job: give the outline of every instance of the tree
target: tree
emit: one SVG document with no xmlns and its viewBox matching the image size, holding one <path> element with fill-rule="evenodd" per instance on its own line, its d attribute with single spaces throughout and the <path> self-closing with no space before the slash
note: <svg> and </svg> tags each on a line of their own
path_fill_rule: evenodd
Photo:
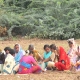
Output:
<svg viewBox="0 0 80 80">
<path fill-rule="evenodd" d="M 20 31 L 21 31 L 20 35 L 22 36 L 26 36 L 24 35 L 31 37 L 31 38 L 36 37 L 41 38 L 58 39 L 67 39 L 71 37 L 78 38 L 79 38 L 80 33 L 79 29 L 80 31 L 80 2 L 79 0 L 73 1 L 75 0 L 1 0 L 0 5 L 1 6 L 0 9 L 0 25 L 2 26 L 6 26 L 8 30 L 9 28 L 10 30 L 10 27 L 15 25 L 19 27 L 20 27 Z M 19 31 L 18 29 L 17 33 Z"/>
</svg>

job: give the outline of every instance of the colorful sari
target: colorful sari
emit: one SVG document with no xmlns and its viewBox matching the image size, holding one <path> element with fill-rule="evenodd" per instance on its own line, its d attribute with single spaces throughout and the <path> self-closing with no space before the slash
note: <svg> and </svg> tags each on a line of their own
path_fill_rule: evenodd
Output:
<svg viewBox="0 0 80 80">
<path fill-rule="evenodd" d="M 69 59 L 70 57 L 70 62 L 74 64 L 76 63 L 77 59 L 77 54 L 76 56 L 77 48 L 71 48 L 68 53 Z"/>
<path fill-rule="evenodd" d="M 18 53 L 15 53 L 15 61 L 17 65 L 24 54 L 25 56 L 25 51 L 23 50 L 22 49 L 20 45 L 18 44 L 19 45 L 19 49 Z"/>
<path fill-rule="evenodd" d="M 34 49 L 33 52 L 34 52 L 33 56 L 37 62 L 41 60 L 41 56 L 38 51 Z M 29 50 L 25 51 L 29 54 L 30 51 Z"/>
<path fill-rule="evenodd" d="M 3 73 L 9 74 L 13 73 L 13 69 L 15 65 L 15 61 L 13 56 L 10 54 L 8 54 L 5 60 L 4 66 L 3 69 Z"/>
<path fill-rule="evenodd" d="M 71 44 L 69 42 L 73 43 L 72 44 L 72 48 L 71 46 L 69 52 L 68 50 L 68 55 L 70 59 L 71 64 L 75 64 L 77 59 L 77 53 L 76 55 L 77 51 L 77 46 L 75 40 L 74 42 L 74 38 L 70 38 L 72 39 L 68 39 L 68 43 Z"/>
<path fill-rule="evenodd" d="M 25 51 L 23 50 L 22 49 L 20 45 L 18 43 L 17 45 L 19 46 L 19 49 L 18 53 L 15 53 L 15 63 L 16 63 L 13 70 L 14 74 L 19 70 L 19 67 L 20 63 L 19 65 L 20 59 L 21 59 L 24 54 L 25 56 Z"/>
<path fill-rule="evenodd" d="M 36 61 L 39 61 L 40 59 L 40 55 L 38 51 L 37 50 L 33 50 L 34 54 L 33 55 Z"/>
<path fill-rule="evenodd" d="M 68 56 L 65 51 L 61 46 L 59 49 L 59 61 L 56 63 L 55 64 L 56 68 L 61 71 L 70 69 L 70 58 L 69 60 Z"/>
<path fill-rule="evenodd" d="M 20 61 L 19 72 L 17 73 L 22 74 L 23 74 L 36 73 L 41 72 L 41 68 L 37 65 L 34 65 L 35 61 L 36 62 L 34 58 L 31 56 L 23 56 Z"/>
</svg>

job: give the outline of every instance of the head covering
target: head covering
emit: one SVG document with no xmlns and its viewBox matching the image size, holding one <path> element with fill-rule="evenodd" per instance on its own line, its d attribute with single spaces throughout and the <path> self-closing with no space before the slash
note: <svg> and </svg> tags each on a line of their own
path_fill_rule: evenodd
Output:
<svg viewBox="0 0 80 80">
<path fill-rule="evenodd" d="M 17 45 L 18 47 L 19 45 L 19 49 L 18 54 L 21 50 L 23 53 L 24 56 L 25 54 L 25 52 L 20 45 L 21 44 L 16 43 L 14 47 Z M 15 48 L 14 49 L 15 51 Z"/>
<path fill-rule="evenodd" d="M 72 43 L 74 46 L 75 44 L 74 38 L 71 38 L 67 40 L 69 42 L 67 43 Z"/>
<path fill-rule="evenodd" d="M 17 44 L 19 46 L 19 50 L 16 54 L 15 52 L 15 58 L 16 64 L 19 63 L 20 60 L 23 55 L 25 55 L 25 51 L 21 48 L 20 44 L 16 43 L 14 47 L 16 46 Z M 14 49 L 15 49 L 16 48 L 14 48 Z"/>
<path fill-rule="evenodd" d="M 21 48 L 20 44 L 16 43 L 14 47 L 15 50 L 15 46 L 18 45 L 19 47 L 19 51 L 23 49 Z"/>
</svg>

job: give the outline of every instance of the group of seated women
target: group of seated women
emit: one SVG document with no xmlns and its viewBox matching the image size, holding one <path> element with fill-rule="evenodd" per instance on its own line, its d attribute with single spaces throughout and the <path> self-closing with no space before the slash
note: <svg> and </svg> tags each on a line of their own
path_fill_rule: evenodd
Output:
<svg viewBox="0 0 80 80">
<path fill-rule="evenodd" d="M 3 53 L 0 49 L 0 72 L 3 74 L 22 74 L 37 73 L 45 72 L 47 70 L 54 70 L 52 71 L 57 70 L 61 71 L 68 70 L 79 71 L 80 69 L 80 46 L 77 46 L 74 40 L 74 38 L 70 39 L 68 39 L 68 42 L 70 49 L 68 52 L 68 54 L 64 49 L 64 48 L 60 46 L 56 46 L 55 44 L 47 45 L 49 44 L 44 45 L 44 54 L 42 58 L 41 54 L 35 49 L 34 45 L 29 45 L 28 50 L 24 51 L 20 46 L 19 44 L 15 44 L 14 47 L 14 49 L 9 48 L 11 47 L 6 47 L 5 46 L 4 51 Z"/>
</svg>

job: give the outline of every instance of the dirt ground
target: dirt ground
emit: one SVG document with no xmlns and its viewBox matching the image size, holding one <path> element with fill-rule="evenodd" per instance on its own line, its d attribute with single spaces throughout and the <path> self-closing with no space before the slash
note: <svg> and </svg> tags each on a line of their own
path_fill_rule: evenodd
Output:
<svg viewBox="0 0 80 80">
<path fill-rule="evenodd" d="M 39 74 L 32 74 L 20 75 L 16 74 L 18 75 L 0 75 L 0 80 L 80 80 L 80 72 L 76 72 L 64 71 L 49 71 Z M 9 41 L 0 41 L 0 49 L 2 49 L 3 51 L 4 47 L 9 46 L 12 48 L 14 48 L 15 43 L 19 43 L 25 51 L 26 50 L 27 50 L 29 44 L 31 44 L 35 45 L 36 50 L 38 50 L 40 54 L 43 54 L 44 50 L 43 51 L 43 46 L 46 44 L 54 44 L 54 43 L 58 46 L 63 46 L 66 51 L 67 52 L 69 48 L 67 42 L 67 40 L 49 40 L 35 39 L 32 39 L 28 40 L 23 40 Z M 80 44 L 80 39 L 79 39 L 75 41 L 78 43 L 76 44 Z"/>
<path fill-rule="evenodd" d="M 57 44 L 55 45 L 60 46 L 64 47 L 64 48 L 66 51 L 67 52 L 69 48 L 68 45 L 67 40 L 52 40 L 46 39 L 48 40 L 44 39 L 46 40 L 40 39 L 36 39 L 22 40 L 23 39 L 19 40 L 21 39 L 14 41 L 0 41 L 0 49 L 2 49 L 2 50 L 7 46 L 12 47 L 10 48 L 14 48 L 14 46 L 16 43 L 20 44 L 23 49 L 26 50 L 28 49 L 28 45 L 31 44 L 33 44 L 34 45 L 36 50 L 38 50 L 40 54 L 43 54 L 44 51 L 43 48 L 45 44 L 50 44 L 48 45 L 53 44 Z M 79 46 L 80 42 L 80 39 L 76 40 L 76 42 Z"/>
<path fill-rule="evenodd" d="M 16 74 L 18 75 L 0 75 L 0 80 L 80 80 L 80 72 L 72 72 L 58 71 L 49 71 L 39 74 L 32 74 L 20 75 Z"/>
</svg>

